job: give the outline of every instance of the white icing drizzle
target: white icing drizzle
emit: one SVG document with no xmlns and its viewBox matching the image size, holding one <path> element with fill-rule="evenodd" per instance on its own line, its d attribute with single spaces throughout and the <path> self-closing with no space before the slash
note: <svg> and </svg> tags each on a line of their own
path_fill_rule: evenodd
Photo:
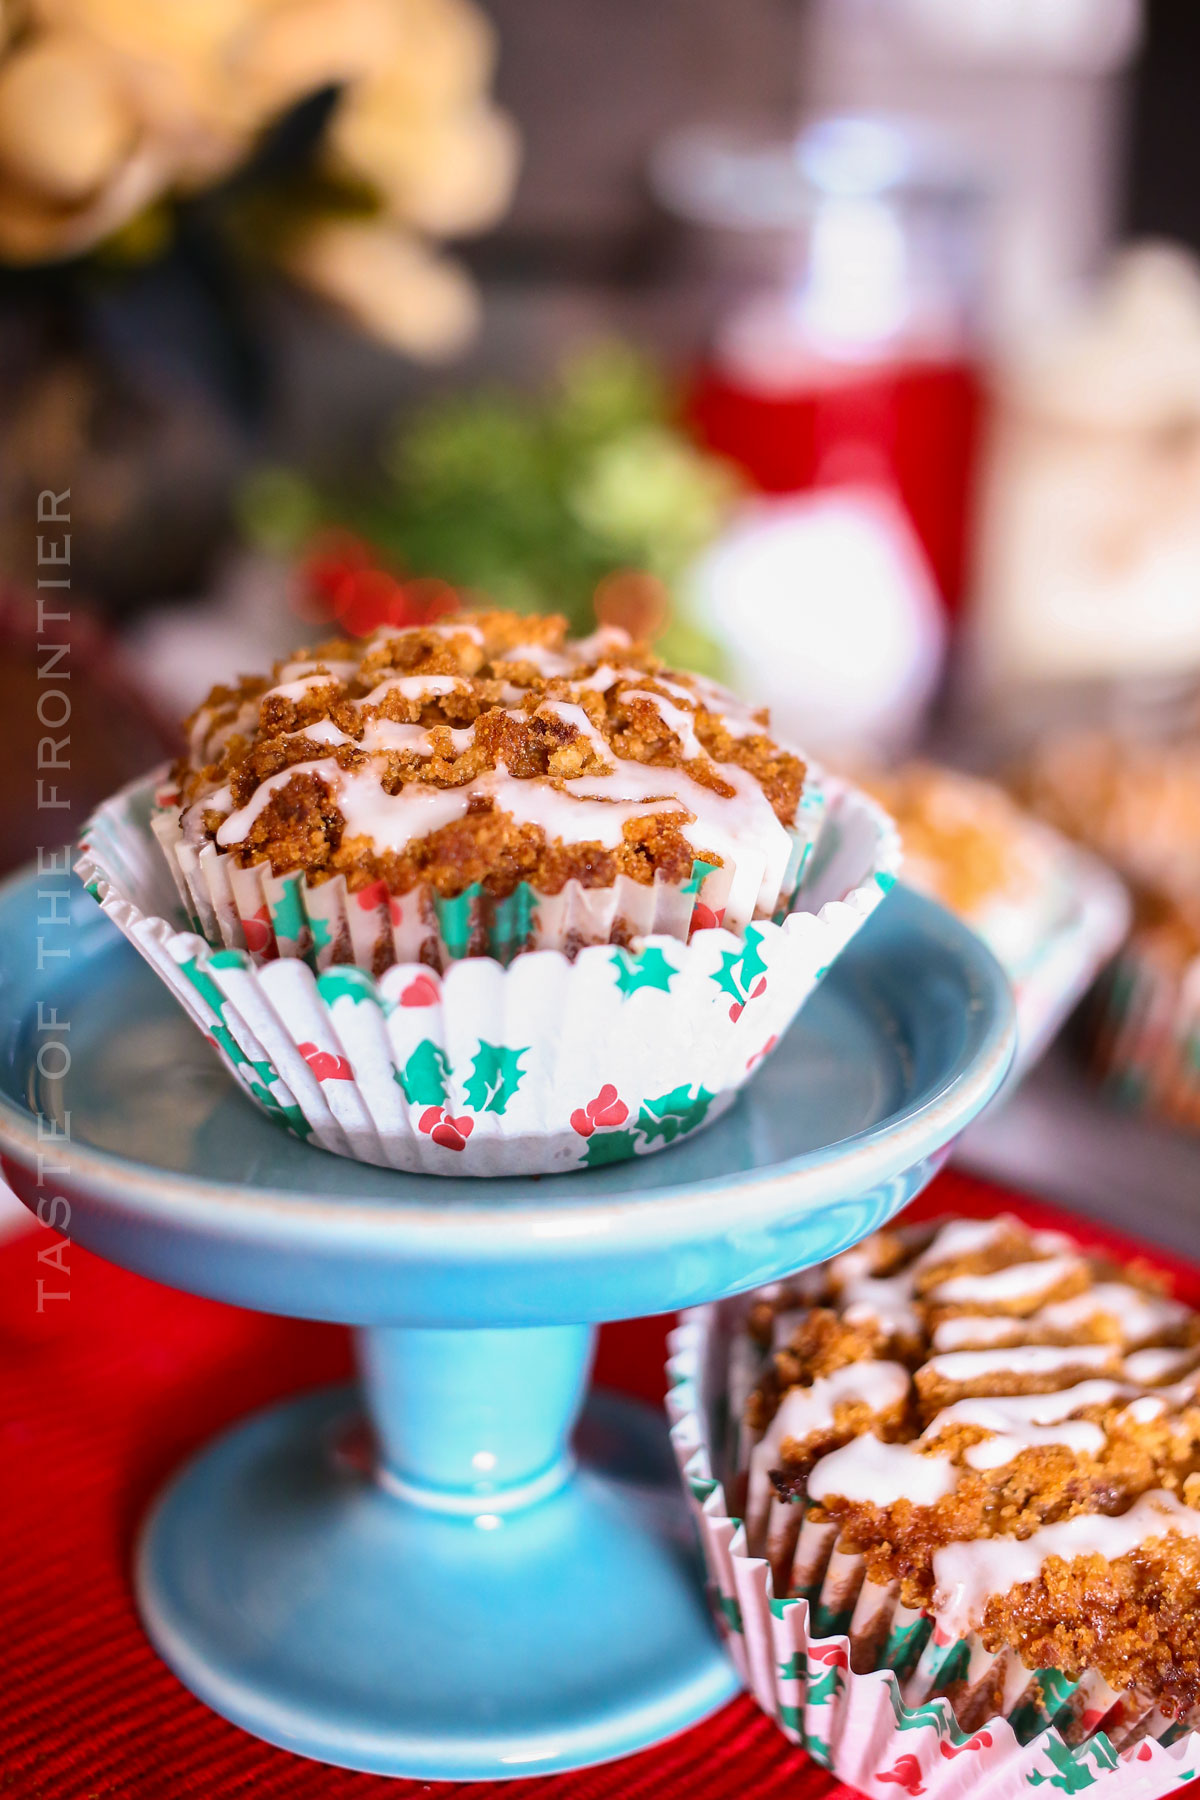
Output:
<svg viewBox="0 0 1200 1800">
<path fill-rule="evenodd" d="M 880 1414 L 903 1403 L 909 1389 L 909 1373 L 902 1365 L 886 1362 L 865 1362 L 846 1366 L 815 1380 L 809 1387 L 797 1386 L 787 1390 L 764 1436 L 751 1454 L 752 1476 L 764 1482 L 781 1461 L 781 1448 L 786 1439 L 804 1443 L 816 1434 L 834 1430 L 836 1407 L 850 1403 L 866 1405 L 873 1414 Z"/>
<path fill-rule="evenodd" d="M 1111 1318 L 1119 1328 L 1121 1344 L 1130 1348 L 1182 1325 L 1189 1315 L 1187 1307 L 1167 1297 L 1141 1291 L 1119 1282 L 1101 1282 L 1079 1295 L 1050 1304 L 1023 1318 L 1001 1315 L 963 1315 L 940 1321 L 932 1333 L 932 1344 L 935 1351 L 1023 1342 L 1027 1334 L 1063 1333 L 1075 1330 L 1101 1317 Z"/>
<path fill-rule="evenodd" d="M 296 731 L 283 734 L 283 741 L 288 742 L 297 741 L 302 739 L 329 747 L 345 746 L 355 741 L 339 729 L 331 720 L 321 719 Z"/>
<path fill-rule="evenodd" d="M 855 1503 L 889 1506 L 905 1499 L 918 1506 L 932 1506 L 952 1492 L 958 1477 L 952 1465 L 937 1456 L 923 1454 L 911 1443 L 889 1444 L 881 1441 L 873 1434 L 865 1434 L 819 1460 L 806 1482 L 810 1498 L 822 1503 L 835 1497 Z"/>
<path fill-rule="evenodd" d="M 1080 1257 L 1053 1256 L 1037 1261 L 1015 1264 L 982 1274 L 956 1276 L 938 1284 L 927 1293 L 926 1298 L 933 1303 L 947 1305 L 1005 1305 L 1033 1298 L 1086 1271 L 1086 1265 Z"/>
<path fill-rule="evenodd" d="M 1053 1446 L 1079 1459 L 1102 1458 L 1111 1434 L 1169 1419 L 1185 1449 L 1195 1440 L 1200 1382 L 1200 1346 L 1180 1349 L 1146 1342 L 1186 1327 L 1192 1310 L 1167 1297 L 1109 1278 L 1068 1299 L 1034 1304 L 1024 1316 L 984 1311 L 941 1320 L 930 1337 L 933 1353 L 921 1369 L 953 1386 L 1003 1385 L 1062 1376 L 1066 1382 L 1048 1393 L 978 1394 L 952 1401 L 937 1413 L 916 1440 L 888 1444 L 868 1432 L 817 1460 L 805 1482 L 810 1500 L 888 1507 L 905 1500 L 918 1508 L 936 1506 L 964 1480 L 982 1475 L 1003 1484 L 1007 1467 L 1026 1452 Z M 1092 1270 L 1088 1260 L 1059 1233 L 1026 1233 L 1015 1219 L 952 1221 L 938 1229 L 923 1250 L 890 1275 L 879 1276 L 879 1241 L 869 1240 L 829 1262 L 816 1304 L 834 1305 L 848 1324 L 875 1322 L 887 1333 L 922 1334 L 927 1306 L 1009 1307 L 1031 1301 Z M 1173 1530 L 1200 1538 L 1200 1514 L 1165 1492 L 1154 1492 L 1117 1517 L 1084 1514 L 1041 1529 L 1025 1540 L 1000 1536 L 950 1544 L 934 1552 L 935 1610 L 941 1633 L 965 1635 L 981 1622 L 988 1598 L 1037 1577 L 1047 1557 L 1100 1554 L 1109 1561 Z M 888 1371 L 888 1404 L 894 1408 L 913 1392 L 914 1378 L 894 1363 L 861 1361 L 784 1393 L 767 1433 L 751 1460 L 751 1493 L 762 1470 L 778 1465 L 784 1439 L 802 1441 L 831 1427 L 835 1394 L 861 1394 L 869 1370 Z M 1010 1238 L 1020 1260 L 979 1273 L 952 1274 L 917 1294 L 928 1271 L 1004 1247 Z M 1029 1337 L 1065 1336 L 1102 1317 L 1113 1322 L 1119 1343 L 1030 1343 Z M 775 1347 L 793 1335 L 805 1316 L 804 1309 L 777 1316 Z M 970 1429 L 974 1442 L 954 1444 L 962 1429 Z"/>
<path fill-rule="evenodd" d="M 924 1367 L 952 1384 L 966 1384 L 995 1375 L 1013 1374 L 1019 1376 L 1037 1377 L 1072 1368 L 1095 1368 L 1110 1364 L 1114 1354 L 1112 1347 L 1103 1344 L 1074 1346 L 1020 1345 L 998 1350 L 962 1351 L 939 1354 L 928 1360 Z"/>
<path fill-rule="evenodd" d="M 402 782 L 394 794 L 384 790 L 377 756 L 396 751 L 424 757 L 436 749 L 430 730 L 368 716 L 358 746 L 369 760 L 344 770 L 334 757 L 300 763 L 263 780 L 246 804 L 223 819 L 216 837 L 222 850 L 241 844 L 280 788 L 297 775 L 311 775 L 323 782 L 345 823 L 345 840 L 365 838 L 377 853 L 401 852 L 413 839 L 462 819 L 482 797 L 519 825 L 537 827 L 548 839 L 618 848 L 631 821 L 668 813 L 695 856 L 717 861 L 733 872 L 725 906 L 726 922 L 736 928 L 775 907 L 792 852 L 792 835 L 779 821 L 759 782 L 737 763 L 713 763 L 726 792 L 718 792 L 680 766 L 658 767 L 621 757 L 580 706 L 569 700 L 542 699 L 537 710 L 562 719 L 587 741 L 601 765 L 583 775 L 518 779 L 502 764 L 454 787 L 440 788 L 417 781 Z M 626 633 L 604 628 L 560 653 L 535 644 L 516 645 L 506 660 L 531 662 L 549 678 L 579 670 L 581 664 L 629 647 Z M 358 704 L 369 713 L 393 693 L 419 704 L 473 688 L 460 674 L 386 675 Z M 704 757 L 689 710 L 644 687 L 630 690 L 652 702 L 688 760 Z M 297 658 L 269 694 L 293 701 L 339 677 Z M 601 691 L 623 679 L 659 682 L 658 676 L 619 667 L 619 659 L 571 685 Z M 327 720 L 303 734 L 332 750 L 351 741 Z M 479 627 L 449 623 L 421 629 L 450 637 L 464 633 L 484 641 Z M 449 733 L 456 751 L 473 742 L 473 726 Z M 194 836 L 202 835 L 201 819 L 188 813 L 183 827 Z M 401 628 L 384 628 L 374 636 L 380 641 L 403 635 Z M 677 683 L 692 710 L 697 696 Z M 528 690 L 516 688 L 514 700 L 528 699 Z"/>
<path fill-rule="evenodd" d="M 650 703 L 668 729 L 679 741 L 681 755 L 687 760 L 702 757 L 705 753 L 696 736 L 694 725 L 694 712 L 688 712 L 662 696 L 640 688 L 624 689 L 620 697 L 622 701 L 636 699 Z"/>
<path fill-rule="evenodd" d="M 867 1276 L 846 1282 L 842 1290 L 842 1314 L 850 1325 L 860 1326 L 874 1322 L 888 1335 L 916 1337 L 921 1331 L 920 1321 L 912 1302 L 910 1283 L 902 1276 L 879 1278 Z"/>
<path fill-rule="evenodd" d="M 428 674 L 391 676 L 384 679 L 364 697 L 360 704 L 365 707 L 378 706 L 390 693 L 397 693 L 406 699 L 421 702 L 459 692 L 472 692 L 471 683 L 464 677 L 456 675 L 428 673 Z"/>
<path fill-rule="evenodd" d="M 1179 1372 L 1196 1359 L 1200 1346 L 1179 1349 L 1154 1347 L 1138 1350 L 1125 1358 L 1125 1368 L 1132 1380 L 1145 1385 L 1154 1386 Z"/>
<path fill-rule="evenodd" d="M 341 681 L 349 680 L 356 672 L 357 664 L 349 660 L 329 659 L 299 658 L 285 664 L 279 669 L 278 680 L 283 683 L 289 683 L 303 677 L 321 673 Z"/>
<path fill-rule="evenodd" d="M 309 692 L 336 684 L 339 678 L 331 673 L 315 673 L 301 676 L 281 683 L 268 689 L 259 696 L 257 704 L 261 706 L 267 699 L 278 698 L 292 702 L 298 701 Z"/>
<path fill-rule="evenodd" d="M 1169 1493 L 1159 1490 L 1144 1495 L 1125 1513 L 1115 1517 L 1083 1514 L 1043 1527 L 1024 1540 L 997 1538 L 952 1543 L 933 1552 L 934 1608 L 942 1633 L 963 1637 L 982 1622 L 990 1598 L 1037 1579 L 1047 1558 L 1060 1557 L 1066 1561 L 1095 1554 L 1110 1562 L 1130 1553 L 1148 1541 L 1175 1533 L 1191 1538 L 1200 1536 L 1200 1514 L 1182 1504 Z"/>
<path fill-rule="evenodd" d="M 962 1458 L 967 1466 L 980 1472 L 1005 1466 L 1025 1450 L 1046 1445 L 1064 1446 L 1078 1454 L 1098 1455 L 1106 1442 L 1106 1432 L 1095 1422 L 1070 1419 L 1059 1409 L 1067 1397 L 1058 1393 L 1053 1396 L 984 1397 L 958 1402 L 938 1415 L 922 1436 L 928 1442 L 956 1424 L 981 1428 L 992 1434 L 988 1438 L 967 1447 Z M 1049 1398 L 1056 1404 L 1041 1411 L 1029 1402 Z M 1068 1412 L 1088 1403 L 1077 1400 L 1068 1403 Z"/>
<path fill-rule="evenodd" d="M 504 654 L 500 661 L 515 664 L 528 663 L 548 678 L 567 675 L 574 665 L 572 659 L 541 645 L 526 643 L 514 646 Z"/>
</svg>

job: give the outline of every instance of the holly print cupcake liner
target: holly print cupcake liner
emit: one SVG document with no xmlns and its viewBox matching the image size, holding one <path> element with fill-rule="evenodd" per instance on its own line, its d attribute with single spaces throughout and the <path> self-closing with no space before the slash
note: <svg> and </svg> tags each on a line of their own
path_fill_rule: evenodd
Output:
<svg viewBox="0 0 1200 1800">
<path fill-rule="evenodd" d="M 698 1527 L 714 1612 L 740 1674 L 757 1701 L 790 1739 L 845 1783 L 876 1800 L 955 1800 L 964 1792 L 994 1800 L 1019 1800 L 1033 1789 L 1072 1795 L 1097 1787 L 1111 1800 L 1152 1800 L 1200 1776 L 1200 1730 L 1167 1719 L 1149 1702 L 1115 1694 L 1094 1671 L 1075 1683 L 1056 1670 L 1007 1668 L 1006 1678 L 978 1638 L 941 1640 L 928 1617 L 911 1611 L 863 1576 L 862 1560 L 835 1547 L 837 1528 L 805 1515 L 789 1548 L 790 1592 L 777 1596 L 771 1556 L 750 1555 L 744 1521 L 733 1513 L 715 1469 L 728 1467 L 733 1500 L 746 1486 L 745 1458 L 738 1455 L 741 1408 L 752 1381 L 744 1365 L 745 1317 L 755 1294 L 685 1313 L 670 1340 L 668 1403 L 673 1446 Z"/>
<path fill-rule="evenodd" d="M 395 963 L 377 978 L 349 961 L 327 961 L 313 933 L 301 953 L 258 964 L 246 948 L 213 948 L 196 918 L 183 925 L 180 901 L 151 825 L 156 783 L 153 777 L 123 790 L 98 810 L 85 830 L 77 871 L 101 906 L 172 990 L 251 1099 L 292 1133 L 337 1154 L 406 1171 L 481 1176 L 562 1172 L 651 1153 L 718 1118 L 787 1028 L 816 984 L 895 881 L 901 853 L 892 824 L 872 802 L 845 783 L 829 782 L 822 823 L 788 913 L 778 921 L 758 921 L 736 935 L 720 927 L 694 930 L 688 943 L 666 934 L 637 938 L 631 948 L 599 943 L 570 958 L 560 949 L 526 950 L 505 965 L 489 956 L 468 956 L 439 971 L 419 962 Z"/>
</svg>

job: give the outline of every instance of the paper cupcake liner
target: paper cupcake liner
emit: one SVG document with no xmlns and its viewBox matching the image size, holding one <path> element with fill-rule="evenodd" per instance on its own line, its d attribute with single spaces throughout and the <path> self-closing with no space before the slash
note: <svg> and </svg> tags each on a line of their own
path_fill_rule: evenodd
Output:
<svg viewBox="0 0 1200 1800">
<path fill-rule="evenodd" d="M 337 964 L 353 964 L 379 976 L 395 963 L 420 963 L 439 972 L 469 955 L 487 955 L 507 965 L 517 953 L 543 949 L 575 954 L 582 947 L 662 934 L 686 943 L 693 929 L 724 924 L 739 935 L 752 920 L 737 913 L 748 882 L 734 883 L 738 870 L 696 859 L 688 881 L 642 884 L 623 876 L 604 888 L 585 888 L 573 880 L 554 895 L 522 882 L 509 898 L 497 902 L 476 882 L 460 895 L 447 899 L 427 886 L 393 897 L 382 880 L 351 893 L 343 876 L 311 885 L 302 873 L 274 874 L 269 862 L 245 868 L 210 842 L 199 848 L 187 842 L 179 824 L 177 796 L 161 788 L 149 823 L 168 863 L 189 920 L 210 945 L 246 951 L 257 965 L 281 957 L 300 957 L 318 971 Z M 791 850 L 771 916 L 778 921 L 790 911 L 817 841 L 828 798 L 819 771 L 810 770 L 790 833 Z"/>
<path fill-rule="evenodd" d="M 1103 863 L 1062 840 L 1059 869 L 1064 900 L 1062 911 L 1022 967 L 1007 969 L 1013 985 L 1018 1034 L 1017 1052 L 1005 1087 L 1013 1087 L 1040 1057 L 1118 949 L 1130 928 L 1130 900 L 1122 883 Z"/>
<path fill-rule="evenodd" d="M 1148 933 L 1135 932 L 1097 989 L 1081 1021 L 1081 1040 L 1093 1072 L 1122 1105 L 1200 1130 L 1200 957 L 1185 962 L 1165 952 Z"/>
<path fill-rule="evenodd" d="M 1200 1768 L 1200 1733 L 1193 1718 L 1169 1722 L 1149 1699 L 1117 1694 L 1093 1671 L 1075 1683 L 1056 1670 L 1028 1670 L 1008 1650 L 993 1656 L 978 1638 L 941 1640 L 929 1618 L 900 1604 L 896 1590 L 866 1580 L 862 1558 L 839 1548 L 837 1529 L 775 1499 L 773 1513 L 754 1496 L 767 1553 L 751 1555 L 745 1521 L 732 1513 L 714 1468 L 723 1466 L 720 1447 L 738 1439 L 732 1415 L 736 1389 L 745 1385 L 742 1325 L 754 1295 L 685 1313 L 670 1341 L 668 1406 L 675 1452 L 698 1524 L 714 1611 L 734 1661 L 759 1705 L 824 1768 L 874 1800 L 896 1800 L 896 1795 L 951 1800 L 963 1793 L 1012 1800 L 1038 1787 L 1071 1795 L 1097 1785 L 1115 1800 L 1149 1800 L 1195 1778 Z M 745 1466 L 728 1477 L 733 1494 L 746 1480 Z"/>
<path fill-rule="evenodd" d="M 594 944 L 571 958 L 558 949 L 535 949 L 505 965 L 483 955 L 452 962 L 444 975 L 417 961 L 393 964 L 378 979 L 357 966 L 285 956 L 258 965 L 244 948 L 215 949 L 196 930 L 180 929 L 178 898 L 151 829 L 154 781 L 135 784 L 106 803 L 88 824 L 77 870 L 102 907 L 171 988 L 254 1102 L 294 1133 L 335 1153 L 403 1170 L 478 1176 L 563 1172 L 648 1153 L 671 1144 L 719 1116 L 795 1017 L 804 1000 L 895 881 L 900 849 L 890 821 L 870 800 L 845 784 L 831 782 L 821 830 L 790 910 L 782 920 L 751 923 L 740 936 L 721 928 L 696 930 L 687 944 L 667 934 L 638 938 L 630 948 Z"/>
</svg>

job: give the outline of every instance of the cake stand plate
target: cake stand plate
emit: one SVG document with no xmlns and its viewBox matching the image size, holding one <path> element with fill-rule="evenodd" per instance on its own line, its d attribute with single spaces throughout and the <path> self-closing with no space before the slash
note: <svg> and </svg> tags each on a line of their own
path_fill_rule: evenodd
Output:
<svg viewBox="0 0 1200 1800">
<path fill-rule="evenodd" d="M 247 1420 L 185 1466 L 158 1501 L 141 1535 L 136 1584 L 147 1631 L 182 1680 L 219 1712 L 272 1743 L 351 1768 L 433 1779 L 491 1778 L 580 1767 L 654 1743 L 712 1711 L 737 1685 L 712 1629 L 662 1421 L 650 1410 L 598 1392 L 583 1406 L 595 1323 L 710 1301 L 786 1274 L 847 1247 L 895 1214 L 930 1178 L 957 1133 L 999 1086 L 1013 1049 L 1012 1010 L 1004 975 L 980 943 L 940 909 L 898 888 L 850 946 L 753 1082 L 714 1126 L 653 1156 L 554 1178 L 485 1181 L 405 1175 L 339 1159 L 290 1139 L 243 1098 L 165 989 L 91 904 L 65 881 L 26 875 L 0 890 L 0 1152 L 10 1183 L 43 1220 L 108 1258 L 181 1288 L 265 1310 L 356 1325 L 361 1386 L 306 1396 Z"/>
</svg>

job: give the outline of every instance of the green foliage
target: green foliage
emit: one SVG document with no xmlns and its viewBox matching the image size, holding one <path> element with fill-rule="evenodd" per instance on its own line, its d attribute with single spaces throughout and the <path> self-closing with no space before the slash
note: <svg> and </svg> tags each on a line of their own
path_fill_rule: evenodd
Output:
<svg viewBox="0 0 1200 1800">
<path fill-rule="evenodd" d="M 242 491 L 242 521 L 250 539 L 276 552 L 300 550 L 319 525 L 348 527 L 410 574 L 436 577 L 517 610 L 564 611 L 576 632 L 594 627 L 592 600 L 598 582 L 618 568 L 644 569 L 662 580 L 677 600 L 664 645 L 683 665 L 719 673 L 714 646 L 679 612 L 679 583 L 690 562 L 718 532 L 738 488 L 729 466 L 696 447 L 673 421 L 671 396 L 653 365 L 625 344 L 596 345 L 565 363 L 548 394 L 536 397 L 495 389 L 442 397 L 399 425 L 383 456 L 383 478 L 375 492 L 320 492 L 292 470 L 272 468 L 258 470 Z"/>
</svg>

